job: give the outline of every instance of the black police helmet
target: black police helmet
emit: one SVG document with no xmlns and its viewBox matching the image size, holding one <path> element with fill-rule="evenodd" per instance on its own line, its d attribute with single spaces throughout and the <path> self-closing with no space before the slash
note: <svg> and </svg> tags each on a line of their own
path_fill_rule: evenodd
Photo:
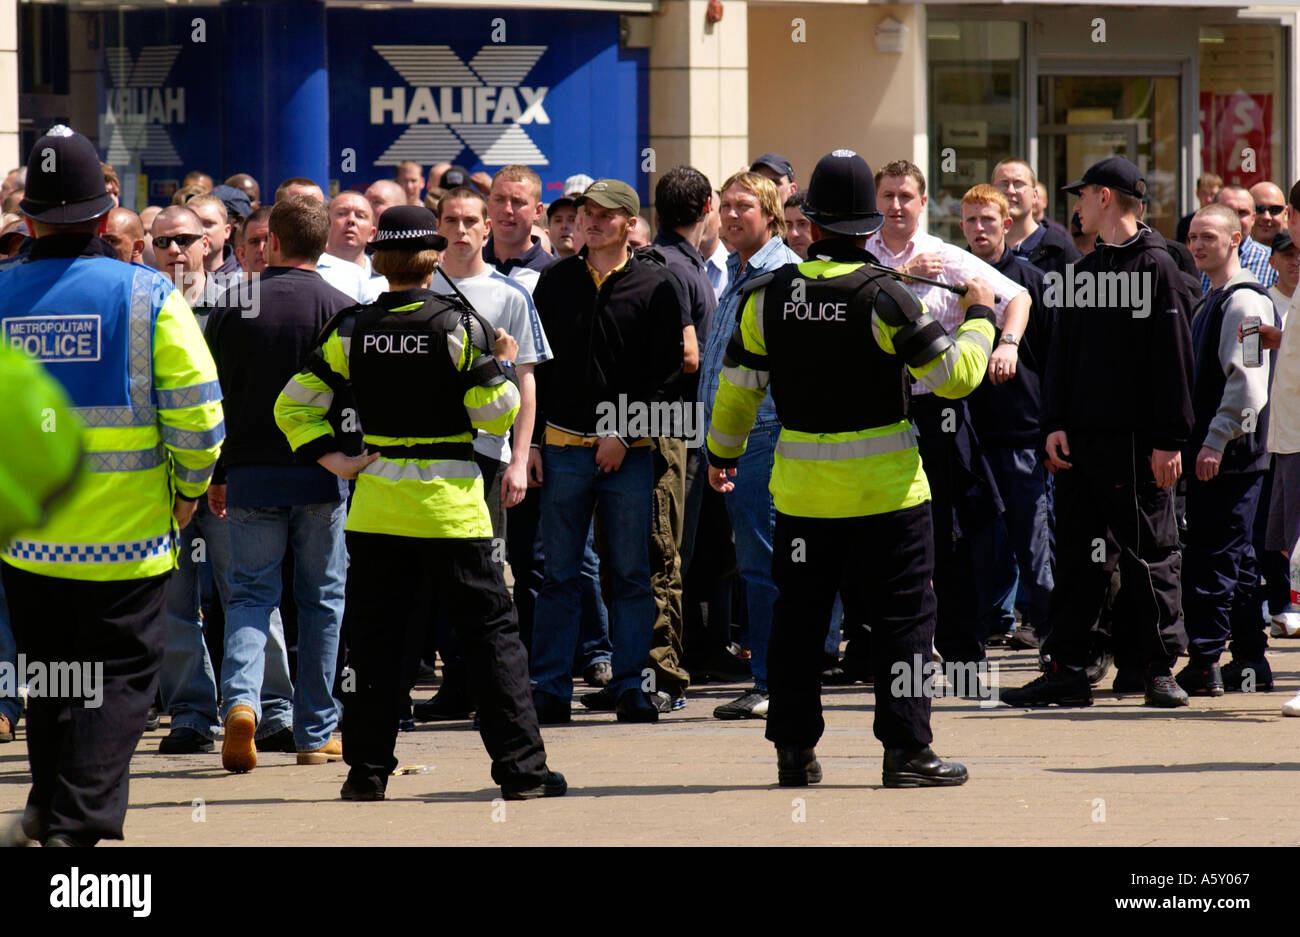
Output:
<svg viewBox="0 0 1300 937">
<path fill-rule="evenodd" d="M 412 205 L 401 205 L 389 208 L 381 215 L 374 239 L 366 245 L 367 252 L 394 250 L 417 252 L 425 250 L 445 250 L 448 244 L 447 239 L 437 233 L 437 219 L 427 207 Z"/>
<path fill-rule="evenodd" d="M 823 230 L 846 236 L 859 236 L 873 234 L 883 225 L 884 215 L 876 209 L 876 195 L 873 174 L 866 161 L 852 150 L 837 149 L 819 160 L 811 176 L 802 212 L 812 223 Z"/>
<path fill-rule="evenodd" d="M 114 207 L 114 201 L 106 190 L 100 159 L 94 145 L 85 137 L 62 125 L 56 125 L 37 141 L 28 159 L 25 195 L 18 207 L 20 212 L 33 220 L 50 224 L 72 224 L 97 219 Z"/>
</svg>

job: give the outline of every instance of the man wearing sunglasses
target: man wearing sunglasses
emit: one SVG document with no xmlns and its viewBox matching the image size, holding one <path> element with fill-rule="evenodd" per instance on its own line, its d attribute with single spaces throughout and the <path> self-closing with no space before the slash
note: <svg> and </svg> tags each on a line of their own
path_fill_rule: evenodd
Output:
<svg viewBox="0 0 1300 937">
<path fill-rule="evenodd" d="M 1279 187 L 1270 182 L 1261 182 L 1250 187 L 1249 192 L 1254 202 L 1255 218 L 1250 233 L 1251 238 L 1267 248 L 1278 233 L 1287 230 L 1288 211 L 1285 195 Z"/>
<path fill-rule="evenodd" d="M 210 307 L 212 298 L 203 263 L 208 246 L 208 239 L 200 219 L 192 210 L 184 206 L 171 206 L 162 211 L 154 220 L 152 227 L 154 266 L 175 284 L 195 312 L 201 327 L 206 324 L 206 315 L 200 307 Z"/>
</svg>

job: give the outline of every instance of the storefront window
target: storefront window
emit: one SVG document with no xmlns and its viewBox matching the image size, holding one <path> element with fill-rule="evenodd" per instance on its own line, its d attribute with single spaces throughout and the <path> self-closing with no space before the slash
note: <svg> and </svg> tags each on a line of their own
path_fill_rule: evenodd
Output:
<svg viewBox="0 0 1300 937">
<path fill-rule="evenodd" d="M 929 231 L 957 244 L 964 244 L 959 225 L 961 196 L 974 184 L 988 182 L 994 164 L 1010 155 L 1025 156 L 1021 117 L 1024 98 L 1023 68 L 1024 48 L 1023 23 L 975 20 L 931 20 L 928 25 L 929 113 L 930 164 L 927 168 Z"/>
<path fill-rule="evenodd" d="M 1205 25 L 1200 28 L 1199 89 L 1199 117 L 1202 136 L 1202 170 L 1220 175 L 1226 183 L 1250 186 L 1261 181 L 1273 181 L 1288 191 L 1284 142 L 1288 83 L 1283 28 L 1278 25 Z"/>
</svg>

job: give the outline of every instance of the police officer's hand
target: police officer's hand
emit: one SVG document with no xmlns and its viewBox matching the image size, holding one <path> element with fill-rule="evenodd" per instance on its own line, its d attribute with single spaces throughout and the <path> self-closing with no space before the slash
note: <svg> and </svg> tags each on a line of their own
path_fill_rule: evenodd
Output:
<svg viewBox="0 0 1300 937">
<path fill-rule="evenodd" d="M 973 277 L 963 285 L 966 287 L 966 293 L 959 298 L 959 304 L 962 310 L 967 311 L 972 305 L 981 305 L 993 309 L 995 302 L 995 295 L 991 286 L 978 277 Z"/>
<path fill-rule="evenodd" d="M 1154 449 L 1151 454 L 1150 465 L 1158 487 L 1163 488 L 1169 488 L 1174 486 L 1181 474 L 1181 453 L 1177 451 L 1169 451 Z"/>
<path fill-rule="evenodd" d="M 1016 373 L 1018 358 L 1017 346 L 1011 344 L 1001 343 L 993 352 L 989 361 L 988 373 L 990 381 L 995 385 L 1002 384 L 1014 378 Z"/>
<path fill-rule="evenodd" d="M 372 453 L 364 452 L 357 456 L 349 456 L 339 451 L 335 451 L 322 456 L 318 460 L 319 464 L 335 475 L 346 480 L 354 480 L 362 470 L 380 456 L 379 452 Z"/>
<path fill-rule="evenodd" d="M 1047 458 L 1046 464 L 1050 473 L 1054 474 L 1061 469 L 1069 469 L 1073 465 L 1064 459 L 1070 455 L 1068 439 L 1065 431 L 1054 431 L 1047 436 L 1045 447 Z"/>
<path fill-rule="evenodd" d="M 606 473 L 612 473 L 620 468 L 626 454 L 627 449 L 617 437 L 610 436 L 601 438 L 596 449 L 595 464 Z"/>
<path fill-rule="evenodd" d="M 221 519 L 225 519 L 226 515 L 226 484 L 218 485 L 214 484 L 209 486 L 207 494 L 209 507 L 213 515 Z"/>
<path fill-rule="evenodd" d="M 943 264 L 942 257 L 936 253 L 923 253 L 912 258 L 900 268 L 902 273 L 934 279 L 938 277 L 943 271 Z"/>
<path fill-rule="evenodd" d="M 493 349 L 494 356 L 500 361 L 514 361 L 518 353 L 518 346 L 515 339 L 499 327 L 496 331 L 496 338 Z"/>
<path fill-rule="evenodd" d="M 179 528 L 183 529 L 190 521 L 197 508 L 197 500 L 193 501 L 186 500 L 179 495 L 174 496 L 173 509 L 173 516 L 177 523 Z"/>
<path fill-rule="evenodd" d="M 525 461 L 517 462 L 513 460 L 502 474 L 501 485 L 501 500 L 504 507 L 509 508 L 514 507 L 523 500 L 528 488 L 527 465 Z"/>
<path fill-rule="evenodd" d="M 528 482 L 528 487 L 540 487 L 543 483 L 543 464 L 541 454 L 539 448 L 530 448 L 527 462 Z"/>
<path fill-rule="evenodd" d="M 1195 469 L 1197 479 L 1203 482 L 1207 482 L 1218 475 L 1222 458 L 1222 452 L 1205 446 L 1199 452 L 1196 460 Z"/>
<path fill-rule="evenodd" d="M 715 467 L 711 465 L 708 467 L 709 481 L 712 488 L 721 493 L 727 493 L 735 489 L 735 484 L 730 479 L 735 476 L 737 471 L 735 467 L 724 469 Z"/>
</svg>

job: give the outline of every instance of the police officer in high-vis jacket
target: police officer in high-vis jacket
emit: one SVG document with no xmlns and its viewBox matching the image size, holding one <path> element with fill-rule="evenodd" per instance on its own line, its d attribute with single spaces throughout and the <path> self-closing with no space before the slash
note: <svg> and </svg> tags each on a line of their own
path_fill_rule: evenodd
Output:
<svg viewBox="0 0 1300 937">
<path fill-rule="evenodd" d="M 472 445 L 475 430 L 505 435 L 519 410 L 519 392 L 509 360 L 514 342 L 498 330 L 494 350 L 493 329 L 459 296 L 439 295 L 428 288 L 446 239 L 436 234 L 436 217 L 423 206 L 398 206 L 385 211 L 372 244 L 374 269 L 387 277 L 390 288 L 373 303 L 344 310 L 323 327 L 322 343 L 303 370 L 288 382 L 275 405 L 275 419 L 296 452 L 357 483 L 345 529 L 350 563 L 343 628 L 354 680 L 343 679 L 343 757 L 351 770 L 340 794 L 346 800 L 383 800 L 389 775 L 399 764 L 394 756 L 399 719 L 405 712 L 410 681 L 404 679 L 421 651 L 434 606 L 440 606 L 454 624 L 477 703 L 482 737 L 493 760 L 492 777 L 508 800 L 564 794 L 564 776 L 548 770 L 530 690 L 526 659 L 499 555 L 494 555 L 491 522 Z M 345 456 L 326 417 L 334 398 L 350 381 L 368 453 Z"/>
<path fill-rule="evenodd" d="M 863 266 L 877 259 L 864 248 L 866 237 L 882 225 L 871 169 L 854 151 L 838 149 L 817 162 L 803 210 L 814 226 L 808 260 L 753 279 L 727 352 L 707 439 L 711 485 L 727 492 L 757 409 L 769 385 L 782 424 L 771 481 L 776 512 L 773 577 L 779 591 L 768 654 L 770 702 L 765 736 L 777 746 L 779 784 L 798 787 L 822 779 L 814 748 L 824 729 L 820 693 L 823 647 L 837 590 L 848 606 L 872 610 L 876 695 L 875 733 L 885 747 L 883 780 L 886 787 L 957 785 L 968 779 L 964 766 L 940 760 L 930 748 L 930 684 L 920 672 L 930 660 L 937 604 L 931 583 L 934 561 L 930 492 L 906 409 L 909 380 L 921 380 L 938 396 L 954 399 L 970 393 L 983 379 L 994 337 L 991 289 L 973 278 L 962 301 L 967 317 L 953 338 L 895 278 Z"/>
<path fill-rule="evenodd" d="M 76 663 L 83 679 L 33 692 L 28 701 L 28 749 L 33 782 L 23 826 L 27 835 L 48 845 L 90 845 L 104 838 L 120 839 L 128 798 L 128 767 L 157 688 L 164 647 L 166 583 L 175 564 L 177 530 L 189 520 L 210 479 L 224 435 L 220 387 L 201 331 L 181 293 L 158 271 L 120 261 L 113 247 L 99 238 L 114 200 L 106 193 L 98 155 L 88 139 L 58 125 L 37 142 L 29 157 L 26 194 L 19 206 L 36 240 L 26 262 L 0 272 L 0 326 L 3 342 L 38 359 L 66 391 L 82 426 L 87 474 L 81 486 L 40 526 L 19 530 L 2 551 L 4 585 L 17 644 L 28 661 Z"/>
</svg>

